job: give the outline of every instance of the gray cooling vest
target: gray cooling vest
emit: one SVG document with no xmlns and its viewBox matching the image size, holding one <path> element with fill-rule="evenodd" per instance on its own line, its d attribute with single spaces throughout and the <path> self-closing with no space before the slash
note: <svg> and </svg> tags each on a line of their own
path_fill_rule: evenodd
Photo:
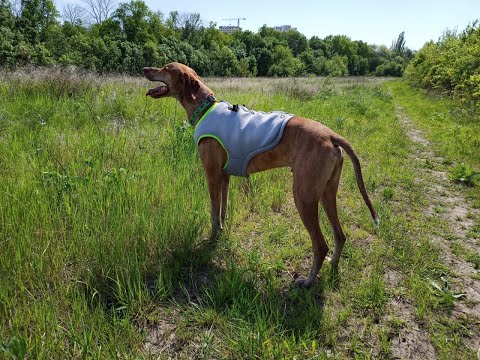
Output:
<svg viewBox="0 0 480 360">
<path fill-rule="evenodd" d="M 203 138 L 210 137 L 218 140 L 227 153 L 227 163 L 223 166 L 223 171 L 228 174 L 233 175 L 247 177 L 247 167 L 250 160 L 255 156 L 272 148 L 278 144 L 283 135 L 285 127 L 288 122 L 294 115 L 282 112 L 271 112 L 267 113 L 252 111 L 242 106 L 238 106 L 238 111 L 233 111 L 232 105 L 224 101 L 213 104 L 210 108 L 200 120 L 195 129 L 194 135 L 194 139 L 197 145 Z"/>
</svg>

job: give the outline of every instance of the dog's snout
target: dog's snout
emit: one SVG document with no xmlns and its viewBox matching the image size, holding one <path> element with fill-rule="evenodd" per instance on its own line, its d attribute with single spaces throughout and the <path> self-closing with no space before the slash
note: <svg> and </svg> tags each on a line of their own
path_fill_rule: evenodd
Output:
<svg viewBox="0 0 480 360">
<path fill-rule="evenodd" d="M 152 67 L 144 67 L 143 71 L 146 78 L 151 81 L 156 81 L 155 77 L 158 75 L 158 71 L 159 69 Z"/>
</svg>

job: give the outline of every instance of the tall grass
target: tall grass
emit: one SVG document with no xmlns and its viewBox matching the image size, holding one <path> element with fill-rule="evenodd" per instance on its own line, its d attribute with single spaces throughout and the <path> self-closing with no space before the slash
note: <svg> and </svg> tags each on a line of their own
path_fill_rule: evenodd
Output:
<svg viewBox="0 0 480 360">
<path fill-rule="evenodd" d="M 0 213 L 1 239 L 1 295 L 3 331 L 30 337 L 31 352 L 36 357 L 53 351 L 59 355 L 67 348 L 73 356 L 77 353 L 77 340 L 68 334 L 75 333 L 80 321 L 98 329 L 85 335 L 92 346 L 133 331 L 133 325 L 111 331 L 110 320 L 98 321 L 99 312 L 115 318 L 134 313 L 150 298 L 162 300 L 172 292 L 184 266 L 202 260 L 198 253 L 199 242 L 206 221 L 204 187 L 193 144 L 188 133 L 179 126 L 167 125 L 172 121 L 182 122 L 183 116 L 168 100 L 160 112 L 144 100 L 144 92 L 139 82 L 122 83 L 108 79 L 65 79 L 60 75 L 55 80 L 26 76 L 2 83 L 2 98 L 10 100 L 2 104 L 2 123 L 0 195 L 2 206 Z M 30 334 L 46 333 L 43 341 Z M 47 334 L 63 344 L 51 343 Z M 70 309 L 71 303 L 83 309 Z"/>
<path fill-rule="evenodd" d="M 428 282 L 419 275 L 436 273 L 437 252 L 432 251 L 424 234 L 414 246 L 410 234 L 412 224 L 398 210 L 396 202 L 419 197 L 413 186 L 414 170 L 408 166 L 408 141 L 394 117 L 392 97 L 377 84 L 362 79 L 362 84 L 309 79 L 304 88 L 299 80 L 291 86 L 284 80 L 265 86 L 264 79 L 206 80 L 219 97 L 263 111 L 284 110 L 323 122 L 350 140 L 361 158 L 366 184 L 384 224 L 377 234 L 359 194 L 353 173 L 347 159 L 339 195 L 339 214 L 348 239 L 337 274 L 325 263 L 317 285 L 307 291 L 293 287 L 293 278 L 308 271 L 311 260 L 311 243 L 296 213 L 291 196 L 291 175 L 289 169 L 279 169 L 232 181 L 230 209 L 225 234 L 214 249 L 205 242 L 209 229 L 209 200 L 203 172 L 192 137 L 194 131 L 184 125 L 185 113 L 173 99 L 153 100 L 143 96 L 150 84 L 139 78 L 109 78 L 33 72 L 26 74 L 3 75 L 0 81 L 0 289 L 0 355 L 26 355 L 31 358 L 127 358 L 156 356 L 186 358 L 277 358 L 380 357 L 389 355 L 389 332 L 394 330 L 387 324 L 377 325 L 386 311 L 392 291 L 384 281 L 384 267 L 392 267 L 415 275 L 407 282 L 408 294 L 418 300 L 423 318 L 432 313 L 440 301 L 428 294 Z M 324 215 L 320 224 L 332 248 L 332 235 Z"/>
</svg>

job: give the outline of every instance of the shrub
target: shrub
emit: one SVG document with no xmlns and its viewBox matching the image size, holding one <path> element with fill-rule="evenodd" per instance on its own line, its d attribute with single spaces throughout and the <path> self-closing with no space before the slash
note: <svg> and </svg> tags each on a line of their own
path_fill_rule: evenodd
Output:
<svg viewBox="0 0 480 360">
<path fill-rule="evenodd" d="M 475 101 L 480 100 L 480 30 L 479 23 L 475 22 L 460 34 L 450 31 L 446 31 L 442 37 L 437 43 L 431 42 L 427 43 L 416 55 L 407 67 L 405 71 L 405 76 L 408 81 L 415 86 L 431 90 L 435 90 L 445 94 L 466 100 L 470 100 Z"/>
</svg>

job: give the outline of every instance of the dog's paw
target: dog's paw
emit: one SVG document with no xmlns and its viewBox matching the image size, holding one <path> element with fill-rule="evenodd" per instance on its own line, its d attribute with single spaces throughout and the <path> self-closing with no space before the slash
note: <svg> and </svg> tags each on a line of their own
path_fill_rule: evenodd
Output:
<svg viewBox="0 0 480 360">
<path fill-rule="evenodd" d="M 218 241 L 218 235 L 211 235 L 208 239 L 208 244 L 213 247 L 217 245 Z"/>
<path fill-rule="evenodd" d="M 310 288 L 313 283 L 314 282 L 308 279 L 308 278 L 303 276 L 299 276 L 295 281 L 295 283 L 298 287 L 307 289 Z"/>
<path fill-rule="evenodd" d="M 328 260 L 331 265 L 333 269 L 337 269 L 338 267 L 339 259 L 333 260 L 333 258 L 327 257 L 326 260 Z"/>
<path fill-rule="evenodd" d="M 216 246 L 218 242 L 221 235 L 221 231 L 215 230 L 213 230 L 209 238 L 209 242 L 211 246 Z"/>
</svg>

